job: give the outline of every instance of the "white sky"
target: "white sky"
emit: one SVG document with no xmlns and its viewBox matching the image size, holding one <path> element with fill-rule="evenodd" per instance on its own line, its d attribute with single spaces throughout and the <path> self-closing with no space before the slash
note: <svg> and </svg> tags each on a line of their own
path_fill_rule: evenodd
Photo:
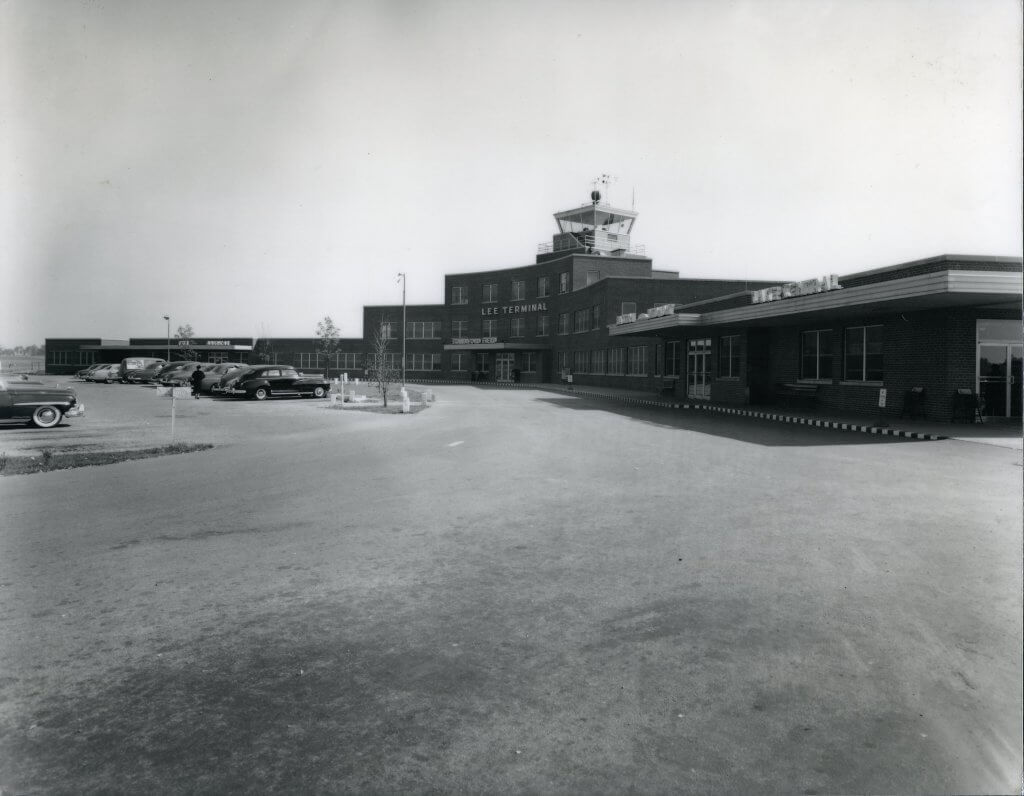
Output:
<svg viewBox="0 0 1024 796">
<path fill-rule="evenodd" d="M 361 306 L 402 301 L 396 272 L 408 272 L 408 303 L 443 303 L 443 274 L 527 265 L 556 229 L 551 213 L 586 202 L 596 175 L 615 174 L 608 198 L 641 214 L 632 234 L 660 267 L 689 276 L 788 280 L 868 269 L 944 253 L 1021 255 L 1021 10 L 1017 0 L 909 0 L 484 2 L 477 0 L 380 2 L 171 0 L 8 0 L 0 4 L 0 345 L 31 344 L 56 336 L 163 336 L 165 313 L 203 337 L 242 335 L 313 336 L 317 321 L 329 313 L 347 337 L 361 336 Z"/>
</svg>

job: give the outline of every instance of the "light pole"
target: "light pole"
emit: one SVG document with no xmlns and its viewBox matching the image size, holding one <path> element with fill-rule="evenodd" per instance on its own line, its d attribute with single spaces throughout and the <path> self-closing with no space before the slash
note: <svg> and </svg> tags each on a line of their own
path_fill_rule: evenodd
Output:
<svg viewBox="0 0 1024 796">
<path fill-rule="evenodd" d="M 406 379 L 406 274 L 403 272 L 398 274 L 398 278 L 400 278 L 403 286 L 402 295 L 402 386 L 405 387 Z"/>
<path fill-rule="evenodd" d="M 170 317 L 171 316 L 167 315 L 162 316 L 167 323 L 167 336 L 166 340 L 167 344 L 166 355 L 166 361 L 170 363 L 170 358 L 169 353 L 170 347 L 169 343 L 170 337 Z"/>
</svg>

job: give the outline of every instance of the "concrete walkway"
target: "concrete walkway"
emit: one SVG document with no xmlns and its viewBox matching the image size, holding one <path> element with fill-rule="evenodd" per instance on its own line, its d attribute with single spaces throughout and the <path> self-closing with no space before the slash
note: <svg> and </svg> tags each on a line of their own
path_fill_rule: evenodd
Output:
<svg viewBox="0 0 1024 796">
<path fill-rule="evenodd" d="M 583 398 L 594 398 L 645 407 L 707 412 L 758 418 L 766 421 L 802 424 L 845 431 L 927 440 L 954 439 L 1020 450 L 1024 449 L 1024 434 L 1020 420 L 986 419 L 985 423 L 948 423 L 925 419 L 915 419 L 887 416 L 880 418 L 821 410 L 790 409 L 773 406 L 733 406 L 654 395 L 648 392 L 602 387 L 577 385 L 571 389 L 563 385 L 516 384 L 516 388 L 539 388 Z M 485 386 L 502 388 L 497 385 L 490 384 Z"/>
</svg>

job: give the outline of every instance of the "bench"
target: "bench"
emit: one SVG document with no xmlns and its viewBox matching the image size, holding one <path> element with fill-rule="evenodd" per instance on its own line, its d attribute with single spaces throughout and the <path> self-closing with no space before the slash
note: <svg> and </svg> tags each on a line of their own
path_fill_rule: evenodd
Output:
<svg viewBox="0 0 1024 796">
<path fill-rule="evenodd" d="M 808 405 L 812 406 L 816 404 L 819 385 L 815 384 L 794 383 L 776 384 L 775 395 L 776 399 L 785 407 L 791 407 L 795 405 Z"/>
<path fill-rule="evenodd" d="M 661 381 L 661 384 L 656 393 L 661 396 L 671 397 L 675 395 L 677 379 L 671 378 L 666 378 Z"/>
</svg>

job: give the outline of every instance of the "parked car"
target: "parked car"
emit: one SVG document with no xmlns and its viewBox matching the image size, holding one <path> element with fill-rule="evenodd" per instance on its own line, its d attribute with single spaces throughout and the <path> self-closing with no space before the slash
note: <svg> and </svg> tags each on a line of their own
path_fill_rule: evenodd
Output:
<svg viewBox="0 0 1024 796">
<path fill-rule="evenodd" d="M 85 405 L 79 402 L 74 390 L 57 385 L 52 387 L 37 381 L 31 381 L 26 378 L 18 379 L 0 378 L 0 421 L 16 421 L 27 422 L 40 428 L 50 428 L 58 425 L 64 416 L 80 416 L 85 414 Z"/>
<path fill-rule="evenodd" d="M 122 360 L 119 369 L 119 380 L 123 383 L 129 383 L 131 374 L 144 370 L 151 365 L 157 364 L 161 367 L 166 364 L 166 360 L 160 358 L 144 357 L 130 357 Z"/>
<path fill-rule="evenodd" d="M 76 372 L 75 377 L 84 380 L 88 380 L 88 376 L 95 370 L 101 367 L 103 367 L 103 363 L 96 363 L 87 367 Z"/>
<path fill-rule="evenodd" d="M 204 372 L 204 374 L 216 367 L 216 363 L 190 363 L 189 365 L 166 373 L 160 377 L 160 384 L 164 386 L 170 386 L 179 387 L 191 385 L 191 377 L 197 366 Z"/>
<path fill-rule="evenodd" d="M 140 370 L 131 371 L 127 376 L 128 383 L 144 384 L 153 381 L 159 372 L 163 370 L 166 365 L 165 361 L 159 360 Z"/>
<path fill-rule="evenodd" d="M 322 398 L 327 395 L 330 383 L 321 376 L 302 376 L 294 367 L 283 365 L 265 365 L 253 367 L 239 374 L 233 386 L 224 391 L 230 394 L 243 396 L 261 401 L 271 397 L 311 397 Z"/>
<path fill-rule="evenodd" d="M 106 363 L 101 365 L 89 373 L 86 378 L 88 381 L 110 383 L 115 380 L 119 380 L 119 373 L 120 363 Z"/>
<path fill-rule="evenodd" d="M 150 381 L 160 384 L 169 383 L 170 376 L 180 370 L 185 369 L 190 373 L 194 370 L 196 365 L 203 364 L 195 361 L 173 361 L 165 365 Z"/>
<path fill-rule="evenodd" d="M 219 386 L 224 377 L 236 374 L 243 369 L 247 369 L 247 365 L 239 363 L 222 362 L 217 364 L 205 372 L 204 379 L 201 386 L 201 392 L 212 393 L 214 388 Z"/>
</svg>

